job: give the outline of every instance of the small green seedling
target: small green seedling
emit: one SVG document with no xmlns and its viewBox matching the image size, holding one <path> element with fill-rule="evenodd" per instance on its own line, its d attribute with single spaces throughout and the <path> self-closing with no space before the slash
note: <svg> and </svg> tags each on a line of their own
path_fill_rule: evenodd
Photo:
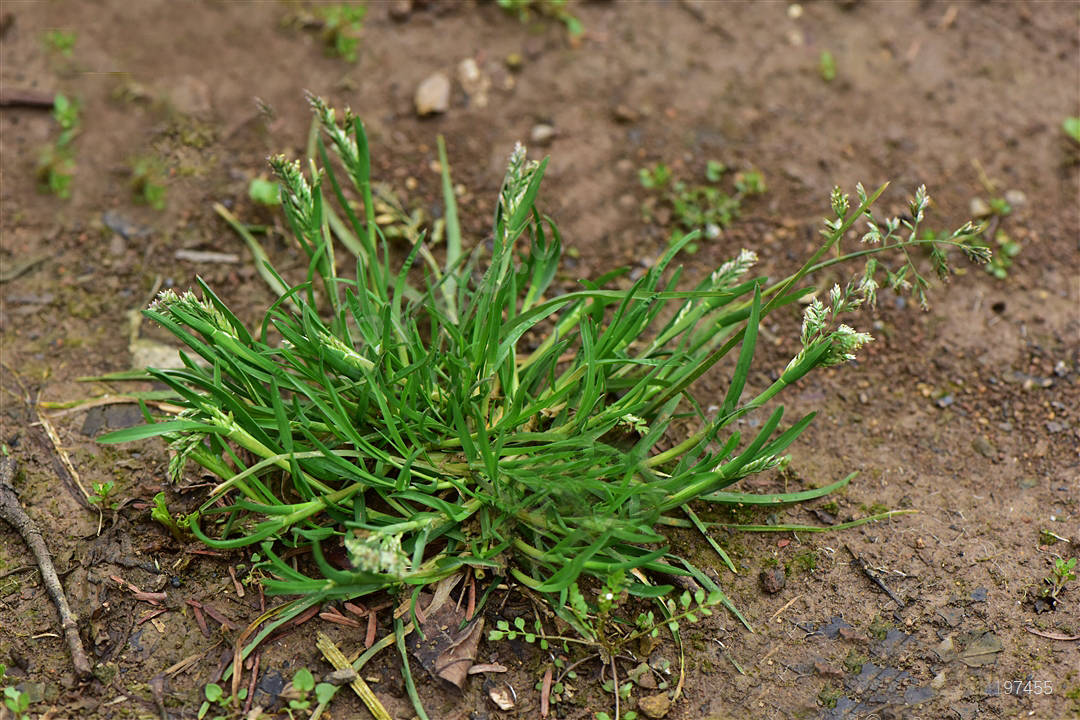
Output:
<svg viewBox="0 0 1080 720">
<path fill-rule="evenodd" d="M 49 51 L 57 53 L 65 57 L 71 57 L 76 41 L 76 33 L 73 31 L 67 31 L 55 29 L 46 32 L 43 37 L 44 42 Z"/>
<path fill-rule="evenodd" d="M 826 708 L 835 708 L 839 700 L 843 695 L 843 690 L 830 683 L 824 686 L 818 695 L 818 700 L 821 705 Z"/>
<path fill-rule="evenodd" d="M 61 151 L 49 144 L 40 153 L 37 167 L 38 187 L 41 192 L 52 194 L 64 199 L 70 198 L 71 186 L 76 166 L 70 152 Z"/>
<path fill-rule="evenodd" d="M 275 207 L 280 205 L 280 187 L 278 183 L 257 177 L 252 179 L 249 185 L 249 197 L 256 203 L 270 207 Z"/>
<path fill-rule="evenodd" d="M 77 100 L 67 98 L 64 94 L 59 93 L 54 97 L 53 117 L 60 126 L 62 131 L 56 142 L 58 147 L 65 147 L 69 145 L 80 129 L 80 119 L 79 115 L 81 107 Z"/>
<path fill-rule="evenodd" d="M 14 716 L 18 720 L 22 720 L 27 717 L 27 713 L 30 703 L 29 695 L 21 691 L 14 687 L 6 687 L 4 690 L 4 705 Z"/>
<path fill-rule="evenodd" d="M 215 683 L 210 683 L 205 686 L 204 691 L 205 700 L 201 705 L 197 715 L 197 720 L 203 720 L 212 706 L 216 704 L 226 713 L 229 705 L 234 702 L 234 697 L 225 695 L 223 688 L 219 685 Z M 247 695 L 247 688 L 241 688 L 235 696 L 235 701 L 242 701 L 246 699 Z M 212 717 L 212 720 L 224 720 L 229 716 L 226 714 L 219 714 Z"/>
<path fill-rule="evenodd" d="M 1013 209 L 1011 205 L 1002 197 L 992 197 L 989 202 L 989 206 L 992 213 L 1000 217 L 1004 217 L 1012 213 Z"/>
<path fill-rule="evenodd" d="M 1054 566 L 1050 575 L 1043 580 L 1049 586 L 1043 590 L 1043 596 L 1056 599 L 1068 583 L 1076 579 L 1076 574 L 1074 571 L 1079 560 L 1075 557 L 1066 560 L 1062 558 L 1055 558 L 1054 562 Z"/>
<path fill-rule="evenodd" d="M 341 4 L 328 6 L 318 9 L 324 23 L 322 31 L 325 52 L 331 57 L 337 57 L 352 63 L 356 61 L 360 35 L 367 9 L 363 4 Z"/>
<path fill-rule="evenodd" d="M 823 50 L 820 55 L 819 64 L 819 71 L 823 80 L 828 83 L 832 82 L 836 78 L 837 70 L 835 60 L 831 52 L 827 50 Z"/>
<path fill-rule="evenodd" d="M 717 183 L 727 171 L 727 167 L 721 162 L 714 160 L 709 160 L 706 165 L 705 175 L 707 180 L 712 183 Z"/>
<path fill-rule="evenodd" d="M 990 261 L 984 267 L 986 271 L 999 279 L 1006 279 L 1009 269 L 1013 264 L 1013 259 L 1021 252 L 1022 246 L 1002 230 L 998 230 L 995 234 L 997 249 Z"/>
<path fill-rule="evenodd" d="M 758 171 L 751 170 L 738 173 L 735 176 L 734 182 L 737 193 L 744 196 L 764 194 L 767 189 L 763 174 Z"/>
<path fill-rule="evenodd" d="M 672 177 L 671 169 L 662 163 L 658 163 L 651 169 L 642 167 L 639 171 L 639 179 L 643 187 L 650 189 L 661 189 L 666 188 L 671 181 Z"/>
<path fill-rule="evenodd" d="M 1070 116 L 1071 117 L 1066 117 L 1062 124 L 1062 128 L 1067 136 L 1072 139 L 1075 143 L 1080 144 L 1080 117 Z"/>
<path fill-rule="evenodd" d="M 87 498 L 88 502 L 101 505 L 115 510 L 119 504 L 114 502 L 110 504 L 108 501 L 115 487 L 114 481 L 107 481 L 103 483 L 95 483 L 93 487 L 94 493 Z"/>
<path fill-rule="evenodd" d="M 311 705 L 310 694 L 314 692 L 316 702 L 320 704 L 328 703 L 334 695 L 336 690 L 335 686 L 328 683 L 316 683 L 313 674 L 306 668 L 300 668 L 293 676 L 291 694 L 295 696 L 289 702 L 286 713 L 295 720 L 294 711 L 307 711 Z"/>
<path fill-rule="evenodd" d="M 154 506 L 151 510 L 151 518 L 168 529 L 177 541 L 183 542 L 185 539 L 185 531 L 187 528 L 187 522 L 186 518 L 182 518 L 178 519 L 173 517 L 167 506 L 164 492 L 158 492 L 154 498 Z"/>
<path fill-rule="evenodd" d="M 37 171 L 40 190 L 68 199 L 75 169 L 74 154 L 71 145 L 80 128 L 79 103 L 61 94 L 57 94 L 54 99 L 53 116 L 62 130 L 56 141 L 42 149 L 37 166 Z"/>
<path fill-rule="evenodd" d="M 558 20 L 563 23 L 572 37 L 580 37 L 584 32 L 584 27 L 579 19 L 567 10 L 568 0 L 498 0 L 498 5 L 507 12 L 516 15 L 520 21 L 527 22 L 531 20 L 534 14 L 548 17 Z"/>
<path fill-rule="evenodd" d="M 155 158 L 142 157 L 133 161 L 131 185 L 133 195 L 136 202 L 147 205 L 157 210 L 164 210 L 166 203 L 165 173 L 160 161 Z"/>
</svg>

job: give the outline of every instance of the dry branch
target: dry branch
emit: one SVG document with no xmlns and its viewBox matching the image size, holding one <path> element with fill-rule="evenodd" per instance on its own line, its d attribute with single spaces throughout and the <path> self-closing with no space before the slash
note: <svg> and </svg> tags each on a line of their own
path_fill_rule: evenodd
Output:
<svg viewBox="0 0 1080 720">
<path fill-rule="evenodd" d="M 16 463 L 13 457 L 0 458 L 0 517 L 18 532 L 34 556 L 40 571 L 43 583 L 57 608 L 76 672 L 82 678 L 90 676 L 92 669 L 82 645 L 78 630 L 77 619 L 71 611 L 44 539 L 33 520 L 26 515 L 19 502 L 13 483 L 16 472 Z"/>
</svg>

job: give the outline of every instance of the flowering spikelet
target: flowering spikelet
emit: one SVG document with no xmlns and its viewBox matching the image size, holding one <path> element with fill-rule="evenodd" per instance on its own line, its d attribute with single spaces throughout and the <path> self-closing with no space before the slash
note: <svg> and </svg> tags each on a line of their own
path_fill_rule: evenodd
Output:
<svg viewBox="0 0 1080 720">
<path fill-rule="evenodd" d="M 401 549 L 401 534 L 389 535 L 379 533 L 374 533 L 365 537 L 348 536 L 343 540 L 352 566 L 358 569 L 376 574 L 390 575 L 399 579 L 409 571 L 409 559 Z"/>
</svg>

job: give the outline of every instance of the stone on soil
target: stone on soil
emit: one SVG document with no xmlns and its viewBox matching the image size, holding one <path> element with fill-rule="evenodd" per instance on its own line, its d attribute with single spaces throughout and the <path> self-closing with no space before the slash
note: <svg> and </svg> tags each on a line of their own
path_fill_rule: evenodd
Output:
<svg viewBox="0 0 1080 720">
<path fill-rule="evenodd" d="M 638 703 L 638 709 L 647 717 L 655 720 L 666 716 L 671 707 L 671 702 L 666 694 L 662 694 L 651 695 L 641 698 Z"/>
<path fill-rule="evenodd" d="M 550 144 L 556 135 L 556 131 L 554 127 L 548 124 L 541 123 L 534 126 L 530 133 L 530 138 L 533 143 L 541 146 Z"/>
<path fill-rule="evenodd" d="M 435 72 L 422 81 L 416 90 L 415 99 L 416 114 L 422 117 L 429 115 L 445 113 L 449 107 L 449 103 L 451 87 L 450 80 L 444 72 Z"/>
</svg>

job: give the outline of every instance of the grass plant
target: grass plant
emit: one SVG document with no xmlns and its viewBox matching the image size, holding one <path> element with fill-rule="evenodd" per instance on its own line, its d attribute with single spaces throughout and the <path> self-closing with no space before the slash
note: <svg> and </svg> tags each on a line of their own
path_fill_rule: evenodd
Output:
<svg viewBox="0 0 1080 720">
<path fill-rule="evenodd" d="M 215 549 L 256 546 L 267 593 L 298 596 L 276 623 L 318 603 L 386 591 L 410 594 L 463 571 L 518 584 L 543 597 L 574 634 L 601 644 L 617 595 L 657 599 L 662 616 L 672 622 L 718 602 L 739 615 L 711 577 L 669 547 L 670 527 L 709 529 L 690 505 L 781 504 L 822 497 L 846 485 L 850 476 L 815 490 L 765 495 L 734 490 L 739 479 L 774 468 L 814 417 L 812 413 L 787 424 L 776 396 L 817 368 L 842 364 L 872 338 L 840 322 L 840 316 L 873 299 L 882 275 L 897 289 L 924 290 L 914 255 L 921 248 L 944 275 L 950 247 L 985 260 L 971 224 L 928 242 L 917 231 L 930 200 L 922 188 L 911 202 L 911 220 L 876 220 L 870 207 L 886 188 L 857 191 L 857 202 L 835 189 L 820 248 L 796 273 L 776 283 L 751 273 L 757 256 L 747 249 L 687 290 L 675 259 L 697 235 L 684 234 L 627 290 L 610 289 L 628 270 L 616 269 L 569 292 L 554 291 L 563 238 L 536 203 L 547 161 L 530 161 L 521 146 L 514 151 L 496 204 L 490 245 L 468 250 L 460 226 L 445 148 L 439 141 L 445 211 L 443 252 L 437 258 L 422 238 L 404 249 L 392 246 L 375 221 L 368 141 L 361 120 L 346 112 L 343 125 L 321 100 L 311 99 L 321 133 L 307 163 L 272 157 L 287 224 L 308 260 L 306 280 L 290 283 L 262 258 L 260 270 L 278 295 L 257 328 L 248 328 L 200 278 L 201 295 L 164 291 L 145 313 L 187 345 L 183 369 L 148 369 L 148 375 L 172 388 L 182 412 L 168 419 L 146 415 L 147 424 L 108 434 L 103 443 L 164 437 L 174 453 L 169 472 L 176 479 L 192 461 L 221 478 L 195 513 L 171 519 L 174 532 L 188 532 Z M 861 277 L 806 305 L 799 351 L 768 386 L 748 393 L 761 321 L 812 292 L 803 282 L 814 271 L 856 257 L 870 260 Z M 695 381 L 731 354 L 733 363 L 719 410 L 706 412 L 690 392 Z M 836 247 L 860 218 L 868 223 L 861 249 L 843 255 Z M 758 411 L 765 417 L 749 435 L 737 429 L 736 421 Z M 705 589 L 696 597 L 674 593 L 689 578 Z M 273 629 L 273 623 L 245 640 L 245 654 Z M 649 619 L 628 622 L 632 633 L 652 633 Z M 883 252 L 901 257 L 895 270 L 876 258 Z M 677 419 L 696 428 L 672 438 Z M 347 567 L 327 558 L 343 549 Z M 163 497 L 155 515 L 169 515 Z"/>
</svg>

